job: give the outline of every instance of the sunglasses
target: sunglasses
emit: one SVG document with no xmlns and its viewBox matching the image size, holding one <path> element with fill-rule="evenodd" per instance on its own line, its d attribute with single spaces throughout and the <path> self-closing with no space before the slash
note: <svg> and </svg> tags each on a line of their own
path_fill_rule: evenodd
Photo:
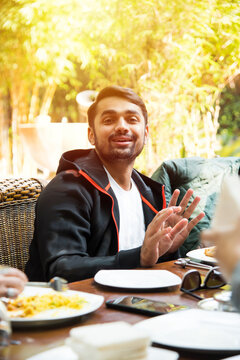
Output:
<svg viewBox="0 0 240 360">
<path fill-rule="evenodd" d="M 185 293 L 190 295 L 200 300 L 204 300 L 201 296 L 194 294 L 191 292 L 201 289 L 214 289 L 219 288 L 225 285 L 226 283 L 219 269 L 219 267 L 213 267 L 213 268 L 209 270 L 205 278 L 203 284 L 202 281 L 201 276 L 198 270 L 190 270 L 186 273 L 182 279 L 180 290 Z"/>
</svg>

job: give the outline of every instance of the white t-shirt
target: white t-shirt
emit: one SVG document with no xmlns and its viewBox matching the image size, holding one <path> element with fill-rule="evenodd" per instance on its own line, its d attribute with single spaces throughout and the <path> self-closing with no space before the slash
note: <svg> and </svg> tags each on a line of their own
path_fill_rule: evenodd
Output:
<svg viewBox="0 0 240 360">
<path fill-rule="evenodd" d="M 119 250 L 125 250 L 135 248 L 141 246 L 143 242 L 145 235 L 145 226 L 143 210 L 142 206 L 142 202 L 139 191 L 134 181 L 131 179 L 131 189 L 128 191 L 122 189 L 105 168 L 111 187 L 114 192 L 118 202 L 120 216 L 119 237 Z"/>
</svg>

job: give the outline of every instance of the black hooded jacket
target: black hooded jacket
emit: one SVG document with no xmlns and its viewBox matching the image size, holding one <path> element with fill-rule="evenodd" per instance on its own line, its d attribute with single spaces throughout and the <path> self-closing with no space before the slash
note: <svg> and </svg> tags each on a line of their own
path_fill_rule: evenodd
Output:
<svg viewBox="0 0 240 360">
<path fill-rule="evenodd" d="M 140 247 L 127 250 L 118 251 L 118 244 L 119 212 L 117 200 L 110 186 L 107 175 L 95 151 L 91 150 L 75 150 L 67 152 L 62 155 L 56 175 L 42 192 L 37 202 L 34 235 L 30 248 L 30 257 L 25 270 L 30 280 L 34 281 L 45 281 L 55 276 L 63 277 L 70 282 L 92 277 L 101 269 L 127 269 L 140 267 Z M 166 207 L 164 191 L 164 186 L 133 170 L 132 177 L 141 193 L 146 228 L 159 210 Z M 173 253 L 171 257 L 164 256 L 158 260 L 163 261 L 176 257 Z"/>
</svg>

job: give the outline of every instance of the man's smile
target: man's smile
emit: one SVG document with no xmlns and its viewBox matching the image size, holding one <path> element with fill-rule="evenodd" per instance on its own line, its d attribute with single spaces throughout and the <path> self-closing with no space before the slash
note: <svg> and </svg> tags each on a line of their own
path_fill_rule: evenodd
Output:
<svg viewBox="0 0 240 360">
<path fill-rule="evenodd" d="M 131 136 L 126 136 L 120 135 L 122 136 L 118 135 L 120 136 L 110 136 L 109 140 L 112 142 L 122 144 L 122 145 L 130 143 L 133 141 L 133 137 Z"/>
</svg>

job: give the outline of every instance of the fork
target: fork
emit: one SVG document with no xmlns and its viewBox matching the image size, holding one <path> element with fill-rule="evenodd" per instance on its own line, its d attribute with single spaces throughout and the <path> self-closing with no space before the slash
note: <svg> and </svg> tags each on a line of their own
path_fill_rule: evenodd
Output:
<svg viewBox="0 0 240 360">
<path fill-rule="evenodd" d="M 34 286 L 51 288 L 56 291 L 64 291 L 68 289 L 67 282 L 68 281 L 60 277 L 54 277 L 48 282 L 29 282 L 25 285 L 30 286 Z"/>
<path fill-rule="evenodd" d="M 187 265 L 189 267 L 193 267 L 205 269 L 209 269 L 208 270 L 212 268 L 212 266 L 205 264 L 193 261 L 189 259 L 181 258 L 180 258 L 174 262 L 174 263 L 183 267 L 184 269 Z"/>
</svg>

